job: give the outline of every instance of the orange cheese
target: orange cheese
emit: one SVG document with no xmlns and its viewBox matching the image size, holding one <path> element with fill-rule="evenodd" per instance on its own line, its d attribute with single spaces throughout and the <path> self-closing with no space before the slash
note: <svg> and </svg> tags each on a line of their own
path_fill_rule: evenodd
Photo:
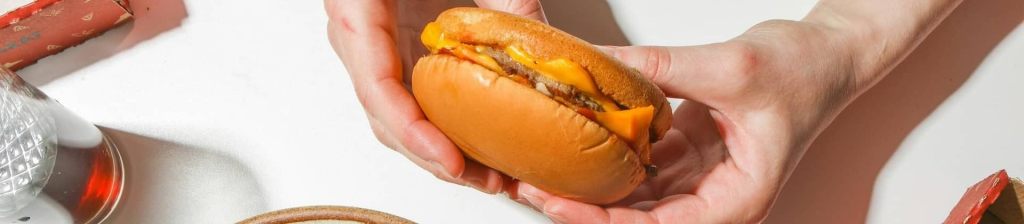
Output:
<svg viewBox="0 0 1024 224">
<path fill-rule="evenodd" d="M 640 107 L 626 110 L 622 110 L 609 98 L 600 92 L 589 73 L 581 65 L 565 59 L 541 60 L 533 57 L 525 51 L 515 46 L 507 46 L 504 51 L 514 60 L 550 79 L 572 86 L 600 104 L 604 112 L 595 112 L 595 121 L 616 135 L 621 137 L 628 142 L 634 142 L 646 140 L 642 138 L 646 133 L 653 118 L 653 106 Z M 447 38 L 435 21 L 427 24 L 420 36 L 421 42 L 433 53 L 438 53 L 443 49 L 457 57 L 472 61 L 488 69 L 503 74 L 507 74 L 494 59 L 487 55 L 482 53 L 483 47 L 465 44 L 453 39 Z"/>
<path fill-rule="evenodd" d="M 514 60 L 550 79 L 572 86 L 579 90 L 599 103 L 605 111 L 615 111 L 619 110 L 618 106 L 612 100 L 600 93 L 588 72 L 583 67 L 576 63 L 565 59 L 543 60 L 539 60 L 531 56 L 523 50 L 515 46 L 508 46 L 505 50 L 508 55 Z"/>
<path fill-rule="evenodd" d="M 437 54 L 442 48 L 450 52 L 457 57 L 469 60 L 486 68 L 504 75 L 505 73 L 498 63 L 490 56 L 480 53 L 484 49 L 477 47 L 473 47 L 452 39 L 446 38 L 443 32 L 441 32 L 439 25 L 434 22 L 430 22 L 426 26 L 421 34 L 421 40 L 424 44 L 431 52 Z"/>
<path fill-rule="evenodd" d="M 435 22 L 430 22 L 425 26 L 423 31 L 420 37 L 422 43 L 433 53 L 438 53 L 438 50 L 445 48 L 449 49 L 462 44 L 460 42 L 446 38 L 441 30 L 439 25 Z"/>
<path fill-rule="evenodd" d="M 606 129 L 630 142 L 645 141 L 641 138 L 646 133 L 653 118 L 654 114 L 654 110 L 653 106 L 646 106 L 628 110 L 601 112 L 595 113 L 597 122 L 603 125 Z"/>
</svg>

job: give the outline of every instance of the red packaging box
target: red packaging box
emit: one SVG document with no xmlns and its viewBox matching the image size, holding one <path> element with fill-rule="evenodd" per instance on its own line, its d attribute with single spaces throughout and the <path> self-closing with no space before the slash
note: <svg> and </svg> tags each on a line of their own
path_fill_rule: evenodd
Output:
<svg viewBox="0 0 1024 224">
<path fill-rule="evenodd" d="M 1004 170 L 1000 170 L 972 186 L 967 191 L 950 213 L 944 223 L 949 224 L 1009 224 L 1024 223 L 1024 181 L 1017 178 L 1009 178 L 1008 174 Z"/>
<path fill-rule="evenodd" d="M 81 43 L 110 29 L 131 19 L 132 15 L 127 0 L 30 0 L 27 4 L 14 7 L 9 6 L 14 0 L 0 0 L 7 1 L 8 8 L 0 8 L 0 38 L 0 66 L 13 70 L 18 70 L 34 63 L 40 59 Z"/>
</svg>

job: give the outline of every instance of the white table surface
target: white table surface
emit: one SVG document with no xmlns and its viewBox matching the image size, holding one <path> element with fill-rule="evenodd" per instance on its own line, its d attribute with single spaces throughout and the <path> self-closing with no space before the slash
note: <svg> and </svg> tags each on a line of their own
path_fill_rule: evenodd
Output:
<svg viewBox="0 0 1024 224">
<path fill-rule="evenodd" d="M 271 210 L 308 205 L 349 205 L 385 211 L 425 223 L 523 223 L 546 222 L 542 216 L 501 198 L 440 181 L 375 141 L 345 71 L 326 40 L 326 20 L 321 1 L 218 0 L 134 0 L 138 20 L 21 71 L 21 75 L 82 116 L 105 128 L 118 141 L 127 163 L 128 181 L 121 206 L 109 221 L 113 223 L 226 223 Z M 1024 2 L 1009 0 L 968 1 L 884 82 L 853 104 L 813 146 L 779 198 L 768 223 L 940 223 L 968 186 L 1003 167 L 1013 176 L 1024 176 L 1024 31 L 1020 26 L 1024 13 Z M 553 24 L 600 44 L 683 45 L 721 42 L 766 19 L 798 19 L 814 5 L 813 0 L 755 1 L 614 1 L 587 0 L 582 8 L 563 1 L 545 1 Z"/>
</svg>

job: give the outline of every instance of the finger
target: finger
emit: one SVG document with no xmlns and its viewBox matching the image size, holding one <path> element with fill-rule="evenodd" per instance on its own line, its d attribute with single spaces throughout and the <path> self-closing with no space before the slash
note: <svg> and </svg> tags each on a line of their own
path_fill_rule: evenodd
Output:
<svg viewBox="0 0 1024 224">
<path fill-rule="evenodd" d="M 737 79 L 735 74 L 747 74 L 755 62 L 756 55 L 750 49 L 740 45 L 722 43 L 708 45 L 681 47 L 656 47 L 644 46 L 610 47 L 606 46 L 600 48 L 610 55 L 617 58 L 629 66 L 636 68 L 645 76 L 661 88 L 670 97 L 689 99 L 711 105 L 742 85 L 743 79 Z"/>
<path fill-rule="evenodd" d="M 544 214 L 550 218 L 556 223 L 614 223 L 614 222 L 609 211 L 597 206 L 574 201 L 562 198 L 553 197 L 546 200 L 542 210 Z M 622 223 L 650 223 L 648 222 L 619 222 Z"/>
<path fill-rule="evenodd" d="M 420 160 L 417 164 L 426 169 L 430 170 L 441 179 L 454 183 L 474 188 L 488 194 L 494 194 L 500 192 L 504 186 L 502 173 L 471 160 L 465 160 L 458 148 L 432 124 L 425 120 L 418 120 L 405 131 L 411 135 L 403 139 L 403 145 L 408 146 L 405 155 L 415 161 Z"/>
<path fill-rule="evenodd" d="M 521 185 L 520 181 L 508 176 L 503 176 L 505 177 L 503 181 L 505 185 L 502 193 L 506 195 L 510 199 L 514 201 L 538 212 L 540 212 L 540 210 L 532 205 L 530 202 L 519 193 L 519 186 Z"/>
<path fill-rule="evenodd" d="M 473 161 L 465 161 L 464 168 L 454 171 L 449 171 L 439 162 L 425 160 L 407 150 L 397 150 L 417 165 L 431 173 L 436 177 L 445 181 L 465 186 L 471 187 L 485 193 L 494 194 L 501 191 L 503 187 L 504 178 L 501 173 Z M 451 173 L 460 173 L 460 176 L 452 176 Z M 453 163 L 461 163 L 462 160 Z"/>
<path fill-rule="evenodd" d="M 532 206 L 539 208 L 547 216 L 557 223 L 706 223 L 710 220 L 726 217 L 717 217 L 713 214 L 708 214 L 708 207 L 705 200 L 695 195 L 684 194 L 669 196 L 656 201 L 642 202 L 630 207 L 615 207 L 603 208 L 599 206 L 580 202 L 552 195 L 525 183 L 519 183 L 518 191 L 522 198 L 526 198 Z M 653 208 L 650 212 L 645 210 Z M 717 221 L 709 221 L 713 224 Z"/>
<path fill-rule="evenodd" d="M 411 73 L 412 69 L 419 58 L 430 52 L 423 45 L 420 38 L 423 29 L 427 23 L 434 20 L 440 12 L 449 7 L 446 0 L 416 0 L 414 1 L 398 1 L 398 30 L 397 45 L 401 56 L 403 72 L 403 81 L 408 86 L 411 80 Z"/>
<path fill-rule="evenodd" d="M 457 177 L 462 175 L 464 164 L 461 153 L 438 129 L 425 120 L 414 99 L 401 83 L 401 73 L 400 62 L 395 44 L 394 1 L 360 0 L 325 0 L 325 6 L 330 18 L 328 30 L 329 39 L 336 52 L 344 63 L 359 99 L 370 119 L 380 130 L 376 132 L 382 142 L 401 152 L 422 167 L 433 172 L 442 172 L 443 176 Z M 424 160 L 417 163 L 417 159 Z"/>
<path fill-rule="evenodd" d="M 677 195 L 664 198 L 659 201 L 648 201 L 629 207 L 616 207 L 602 208 L 598 206 L 579 202 L 563 198 L 549 198 L 544 205 L 543 212 L 558 223 L 720 223 L 726 221 L 708 221 L 717 219 L 710 214 L 705 214 L 705 207 L 700 207 L 700 202 L 697 196 L 691 195 Z M 653 211 L 648 212 L 645 207 L 654 207 Z"/>
<path fill-rule="evenodd" d="M 642 211 L 629 208 L 610 208 L 606 209 L 599 206 L 580 202 L 552 195 L 523 182 L 519 187 L 519 193 L 525 198 L 535 207 L 539 208 L 542 212 L 556 223 L 655 223 L 653 217 L 647 213 Z"/>
<path fill-rule="evenodd" d="M 373 132 L 376 139 L 389 148 L 394 149 L 399 149 L 403 146 L 396 144 L 399 142 L 389 131 L 384 129 L 384 123 L 372 116 L 367 116 L 370 123 L 370 126 Z"/>
<path fill-rule="evenodd" d="M 431 166 L 420 166 L 426 169 L 432 169 L 443 172 L 447 176 L 454 178 L 462 177 L 466 169 L 465 159 L 457 147 L 435 126 L 421 116 L 412 118 L 407 127 L 395 129 L 393 127 L 388 129 L 403 132 L 400 142 L 408 152 L 407 157 L 413 157 L 424 160 Z M 419 114 L 416 102 L 404 102 L 409 107 L 416 107 L 408 110 L 417 110 L 416 114 Z M 448 181 L 459 184 L 465 185 L 465 182 L 450 180 Z M 404 117 L 401 115 L 395 115 L 399 118 Z"/>
<path fill-rule="evenodd" d="M 605 213 L 599 208 L 595 209 L 591 207 L 584 207 L 581 209 L 575 210 L 576 212 L 589 214 L 590 220 L 578 220 L 574 221 L 567 217 L 563 217 L 564 214 L 558 213 L 550 213 L 548 205 L 548 202 L 560 199 L 560 198 L 537 188 L 527 183 L 522 182 L 518 182 L 516 187 L 518 196 L 520 198 L 526 199 L 532 207 L 536 208 L 542 212 L 556 223 L 608 223 L 607 218 L 607 213 Z"/>
<path fill-rule="evenodd" d="M 506 179 L 503 174 L 497 171 L 472 160 L 466 160 L 465 165 L 465 170 L 459 178 L 464 181 L 468 185 L 476 189 L 489 194 L 495 194 L 502 191 L 504 187 L 504 180 Z"/>
<path fill-rule="evenodd" d="M 515 186 L 510 188 L 516 191 L 508 193 L 516 195 L 514 198 L 520 198 L 525 199 L 529 202 L 532 207 L 542 210 L 544 205 L 546 201 L 554 196 L 527 183 L 519 181 L 521 182 L 515 182 Z"/>
<path fill-rule="evenodd" d="M 665 197 L 654 203 L 652 211 L 647 214 L 661 223 L 717 223 L 728 222 L 723 220 L 716 220 L 715 214 L 708 212 L 708 207 L 704 199 L 692 194 L 682 194 Z"/>
<path fill-rule="evenodd" d="M 384 129 L 377 135 L 392 136 L 388 138 L 378 138 L 391 148 L 400 147 L 395 137 L 392 129 L 388 129 L 387 117 L 377 117 L 372 108 L 368 108 L 369 98 L 375 96 L 368 93 L 368 87 L 387 87 L 376 84 L 391 81 L 399 72 L 395 46 L 393 42 L 395 30 L 395 22 L 393 17 L 388 15 L 394 14 L 394 1 L 381 1 L 359 0 L 351 1 L 325 0 L 324 5 L 329 17 L 328 30 L 329 41 L 344 65 L 354 86 L 360 102 L 368 112 L 371 122 L 378 121 L 375 125 Z"/>
<path fill-rule="evenodd" d="M 540 0 L 473 0 L 479 7 L 501 11 L 523 16 L 529 18 L 538 20 L 547 24 L 547 20 L 542 7 Z"/>
</svg>

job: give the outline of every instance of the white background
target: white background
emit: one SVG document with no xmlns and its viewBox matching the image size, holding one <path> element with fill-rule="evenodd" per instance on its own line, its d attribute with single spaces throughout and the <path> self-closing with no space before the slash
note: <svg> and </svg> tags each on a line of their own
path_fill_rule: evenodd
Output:
<svg viewBox="0 0 1024 224">
<path fill-rule="evenodd" d="M 375 141 L 345 71 L 326 40 L 326 20 L 321 1 L 181 0 L 135 0 L 136 21 L 21 71 L 21 75 L 82 116 L 103 127 L 118 141 L 127 163 L 128 183 L 121 206 L 111 219 L 113 223 L 227 223 L 272 210 L 305 205 L 351 205 L 393 213 L 423 223 L 519 223 L 546 222 L 544 218 L 500 196 L 490 196 L 459 186 L 444 183 Z M 1024 29 L 1018 28 L 1024 16 L 1024 2 L 1008 0 L 968 1 L 883 83 L 849 107 L 811 148 L 780 197 L 768 223 L 933 223 L 942 221 L 967 187 L 1003 167 L 1013 176 L 1024 176 L 1024 39 Z M 587 0 L 574 3 L 545 1 L 552 24 L 598 44 L 687 45 L 725 41 L 764 19 L 800 19 L 816 2 L 809 0 L 765 1 L 613 1 Z"/>
</svg>

